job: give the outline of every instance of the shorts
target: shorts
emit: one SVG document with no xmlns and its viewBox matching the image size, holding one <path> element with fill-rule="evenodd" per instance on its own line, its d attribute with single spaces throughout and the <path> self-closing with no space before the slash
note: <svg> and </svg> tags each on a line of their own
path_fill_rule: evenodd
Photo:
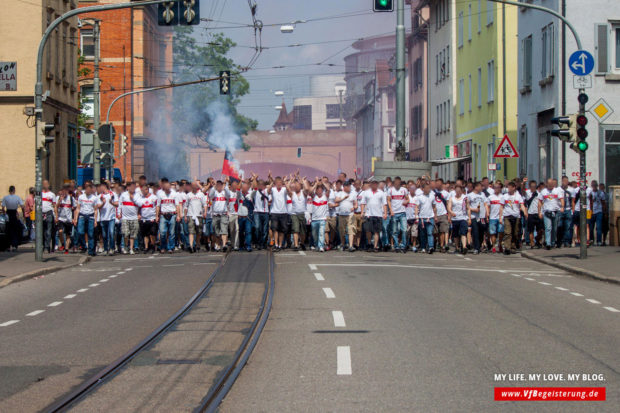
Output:
<svg viewBox="0 0 620 413">
<path fill-rule="evenodd" d="M 207 237 L 214 235 L 212 220 L 212 218 L 205 218 L 204 220 L 203 231 L 203 235 Z"/>
<path fill-rule="evenodd" d="M 441 233 L 448 233 L 449 231 L 449 226 L 450 228 L 448 217 L 445 213 L 444 215 L 438 216 L 437 217 L 435 221 L 435 226 L 438 232 Z"/>
<path fill-rule="evenodd" d="M 573 225 L 578 227 L 580 224 L 580 211 L 576 211 L 573 213 L 572 222 Z"/>
<path fill-rule="evenodd" d="M 453 237 L 462 236 L 466 236 L 468 232 L 468 221 L 466 220 L 457 220 L 459 221 L 454 221 L 452 222 L 453 226 Z"/>
<path fill-rule="evenodd" d="M 288 233 L 288 218 L 289 218 L 288 214 L 271 214 L 270 218 L 272 231 L 283 233 Z"/>
<path fill-rule="evenodd" d="M 138 220 L 121 220 L 121 232 L 123 236 L 131 238 L 137 238 L 139 233 L 139 224 Z"/>
<path fill-rule="evenodd" d="M 347 223 L 349 233 L 355 236 L 361 233 L 362 229 L 362 223 L 361 214 L 350 214 L 348 221 L 348 225 Z"/>
<path fill-rule="evenodd" d="M 407 221 L 408 227 L 408 233 L 409 233 L 411 237 L 417 238 L 418 236 L 419 228 L 418 230 L 418 225 L 414 219 L 411 219 Z"/>
<path fill-rule="evenodd" d="M 365 222 L 364 223 L 365 231 L 374 234 L 379 233 L 382 231 L 383 227 L 382 218 L 380 217 L 367 217 Z"/>
<path fill-rule="evenodd" d="M 495 235 L 499 233 L 504 233 L 504 226 L 502 221 L 501 223 L 499 219 L 492 219 L 490 220 L 489 221 L 489 234 L 491 235 Z"/>
<path fill-rule="evenodd" d="M 292 231 L 293 233 L 305 235 L 306 231 L 306 221 L 305 214 L 303 213 L 298 213 L 300 214 L 295 214 L 291 215 Z"/>
<path fill-rule="evenodd" d="M 216 215 L 218 216 L 213 216 L 212 221 L 213 233 L 218 236 L 227 235 L 228 233 L 228 228 L 229 220 L 227 215 Z"/>
<path fill-rule="evenodd" d="M 192 235 L 196 235 L 197 233 L 199 237 L 202 230 L 203 224 L 203 217 L 197 217 L 198 221 L 197 225 L 194 217 L 188 217 L 188 223 L 187 221 L 188 229 L 188 233 Z"/>
<path fill-rule="evenodd" d="M 325 232 L 336 232 L 337 230 L 337 218 L 335 217 L 327 217 L 326 221 Z"/>
<path fill-rule="evenodd" d="M 56 225 L 56 231 L 59 232 L 61 231 L 66 234 L 71 234 L 73 225 L 71 222 L 68 222 L 58 221 Z"/>
<path fill-rule="evenodd" d="M 527 228 L 528 232 L 532 234 L 536 231 L 539 233 L 544 230 L 544 226 L 543 221 L 537 214 L 530 214 L 529 216 L 528 214 L 527 224 Z"/>
<path fill-rule="evenodd" d="M 140 221 L 140 231 L 143 237 L 152 236 L 156 236 L 158 231 L 158 224 L 154 221 Z"/>
</svg>

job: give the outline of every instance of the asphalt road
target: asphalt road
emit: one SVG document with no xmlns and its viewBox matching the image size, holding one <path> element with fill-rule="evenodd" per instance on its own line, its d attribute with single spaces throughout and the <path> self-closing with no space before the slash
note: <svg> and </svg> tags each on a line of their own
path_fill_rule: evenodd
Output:
<svg viewBox="0 0 620 413">
<path fill-rule="evenodd" d="M 249 362 L 221 407 L 222 412 L 415 412 L 484 411 L 617 412 L 620 402 L 620 286 L 573 276 L 551 267 L 518 257 L 400 254 L 294 253 L 276 254 L 276 283 L 274 304 L 269 321 Z M 571 386 L 606 387 L 606 401 L 494 401 L 494 388 L 513 386 L 573 387 Z M 528 374 L 563 374 L 563 379 L 558 376 L 530 381 Z M 591 374 L 595 376 L 569 381 L 568 374 Z M 525 381 L 517 377 L 496 378 L 495 374 L 525 374 Z"/>
<path fill-rule="evenodd" d="M 99 257 L 84 266 L 71 268 L 51 275 L 10 285 L 0 290 L 0 412 L 35 412 L 47 406 L 97 371 L 119 357 L 139 342 L 184 305 L 208 278 L 222 258 L 222 255 L 208 254 L 185 255 Z"/>
</svg>

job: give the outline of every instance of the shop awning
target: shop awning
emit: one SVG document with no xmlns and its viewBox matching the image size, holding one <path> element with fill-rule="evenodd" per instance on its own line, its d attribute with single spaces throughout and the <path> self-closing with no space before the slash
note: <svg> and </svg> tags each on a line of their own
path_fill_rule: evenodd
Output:
<svg viewBox="0 0 620 413">
<path fill-rule="evenodd" d="M 434 165 L 440 165 L 458 162 L 472 159 L 472 158 L 471 154 L 467 156 L 455 158 L 449 158 L 445 159 L 433 160 L 430 162 Z"/>
</svg>

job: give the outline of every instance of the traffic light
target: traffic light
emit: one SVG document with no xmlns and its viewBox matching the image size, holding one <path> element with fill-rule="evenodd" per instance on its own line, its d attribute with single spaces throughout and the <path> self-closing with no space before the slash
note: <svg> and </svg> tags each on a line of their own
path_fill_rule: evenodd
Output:
<svg viewBox="0 0 620 413">
<path fill-rule="evenodd" d="M 586 141 L 587 135 L 588 137 L 588 132 L 585 128 L 588 122 L 588 120 L 585 114 L 580 114 L 576 116 L 576 136 L 575 143 L 571 144 L 571 148 L 577 152 L 584 152 L 588 149 L 589 145 Z"/>
<path fill-rule="evenodd" d="M 199 4 L 199 0 L 184 0 L 179 4 L 180 10 L 180 25 L 195 25 L 199 24 L 200 20 L 200 15 L 199 11 L 200 7 Z"/>
<path fill-rule="evenodd" d="M 301 158 L 302 154 L 302 149 L 303 148 L 299 147 L 297 149 L 297 158 Z"/>
<path fill-rule="evenodd" d="M 100 141 L 100 146 L 102 154 L 110 154 L 113 158 L 114 148 L 114 141 L 116 133 L 114 128 L 112 124 L 105 124 L 100 126 L 98 130 L 98 134 Z"/>
<path fill-rule="evenodd" d="M 393 10 L 393 0 L 372 0 L 374 1 L 374 5 L 373 10 L 376 12 L 392 12 Z"/>
<path fill-rule="evenodd" d="M 551 131 L 551 135 L 557 137 L 561 140 L 565 142 L 569 142 L 574 140 L 575 132 L 574 128 L 575 124 L 576 115 L 572 115 L 568 116 L 563 116 L 552 118 L 551 122 L 559 127 L 559 129 L 555 129 Z"/>
<path fill-rule="evenodd" d="M 44 149 L 47 144 L 54 142 L 55 137 L 52 133 L 55 127 L 55 123 L 42 123 L 39 129 L 37 136 L 37 141 L 36 143 L 37 149 Z"/>
<path fill-rule="evenodd" d="M 163 26 L 173 26 L 179 24 L 179 4 L 175 1 L 170 1 L 158 5 L 158 25 Z"/>
<path fill-rule="evenodd" d="M 219 74 L 220 82 L 220 95 L 229 95 L 230 93 L 230 71 L 220 71 L 220 76 Z"/>
<path fill-rule="evenodd" d="M 119 156 L 124 156 L 127 152 L 127 147 L 128 145 L 127 140 L 127 136 L 123 135 L 121 135 L 121 138 Z"/>
</svg>

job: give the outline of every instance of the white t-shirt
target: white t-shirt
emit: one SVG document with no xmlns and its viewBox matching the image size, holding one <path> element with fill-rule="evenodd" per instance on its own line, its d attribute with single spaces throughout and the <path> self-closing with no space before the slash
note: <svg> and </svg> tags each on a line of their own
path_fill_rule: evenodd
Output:
<svg viewBox="0 0 620 413">
<path fill-rule="evenodd" d="M 209 194 L 209 197 L 212 204 L 211 210 L 213 215 L 226 215 L 228 210 L 228 201 L 230 194 L 228 190 L 224 188 L 222 191 L 218 191 L 214 188 L 212 188 Z"/>
<path fill-rule="evenodd" d="M 405 211 L 405 206 L 403 205 L 404 201 L 408 194 L 408 192 L 405 188 L 401 186 L 398 190 L 394 187 L 390 187 L 387 191 L 387 197 L 390 197 L 391 201 L 391 206 L 393 214 L 404 213 Z"/>
<path fill-rule="evenodd" d="M 239 195 L 240 195 L 238 191 L 233 191 L 229 190 L 228 209 L 229 214 L 232 215 L 237 215 L 239 206 L 239 200 L 238 202 Z"/>
<path fill-rule="evenodd" d="M 54 204 L 56 199 L 56 195 L 53 192 L 49 191 L 42 191 L 41 198 L 42 196 L 42 212 L 45 213 L 53 212 L 54 208 Z"/>
<path fill-rule="evenodd" d="M 425 219 L 434 218 L 433 202 L 435 202 L 435 198 L 434 194 L 429 192 L 429 194 L 427 195 L 423 193 L 415 196 L 415 199 L 419 209 L 418 212 L 418 217 L 421 219 Z"/>
<path fill-rule="evenodd" d="M 252 199 L 254 203 L 254 212 L 261 213 L 269 212 L 269 199 L 268 195 L 265 190 L 261 191 L 257 189 L 252 193 Z"/>
<path fill-rule="evenodd" d="M 486 215 L 485 210 L 485 203 L 486 197 L 482 192 L 478 193 L 472 192 L 466 195 L 469 202 L 470 208 L 475 209 L 479 209 L 479 212 L 471 211 L 471 219 L 485 218 Z"/>
<path fill-rule="evenodd" d="M 293 193 L 291 197 L 292 205 L 292 210 L 291 210 L 293 214 L 302 214 L 306 212 L 306 196 L 303 191 L 298 192 L 300 193 L 294 192 Z"/>
<path fill-rule="evenodd" d="M 152 221 L 156 219 L 156 209 L 158 198 L 154 194 L 150 193 L 145 197 L 141 194 L 138 196 L 134 196 L 135 203 L 140 209 L 140 215 L 142 221 Z"/>
<path fill-rule="evenodd" d="M 336 206 L 332 206 L 330 205 L 335 205 L 336 191 L 332 189 L 329 193 L 328 198 L 328 209 L 329 217 L 336 217 L 337 215 L 337 211 L 338 207 Z"/>
<path fill-rule="evenodd" d="M 460 198 L 457 198 L 456 194 L 451 197 L 452 208 L 452 212 L 456 215 L 452 217 L 452 221 L 460 221 L 468 219 L 467 212 L 467 195 L 462 194 Z"/>
<path fill-rule="evenodd" d="M 283 185 L 279 190 L 274 186 L 273 186 L 270 193 L 272 201 L 270 213 L 275 214 L 287 214 L 287 202 L 286 204 L 287 196 L 287 190 Z"/>
<path fill-rule="evenodd" d="M 94 194 L 88 195 L 84 193 L 78 197 L 77 203 L 80 207 L 80 215 L 93 215 L 96 207 L 100 205 L 101 203 L 98 196 Z"/>
<path fill-rule="evenodd" d="M 57 197 L 56 202 L 58 206 L 58 220 L 62 222 L 71 222 L 73 219 L 73 208 L 75 207 L 75 203 L 74 199 L 71 195 L 67 195 L 64 199 L 60 199 L 60 197 Z"/>
<path fill-rule="evenodd" d="M 489 219 L 494 220 L 499 220 L 500 216 L 499 218 L 500 209 L 503 204 L 503 195 L 501 195 L 491 194 L 488 198 L 488 199 L 490 206 L 490 214 Z"/>
<path fill-rule="evenodd" d="M 177 204 L 180 206 L 182 211 L 186 210 L 185 209 L 185 206 L 187 201 L 187 197 L 188 193 L 184 191 L 180 191 L 182 192 L 176 192 L 177 196 L 176 197 Z"/>
<path fill-rule="evenodd" d="M 580 211 L 580 193 L 578 189 L 575 193 L 574 197 L 576 197 L 575 206 L 575 212 Z M 587 205 L 587 210 L 591 210 L 590 200 L 590 196 L 592 192 L 592 191 L 591 187 L 587 187 L 586 193 Z"/>
<path fill-rule="evenodd" d="M 203 216 L 203 211 L 207 204 L 207 198 L 202 192 L 198 191 L 196 193 L 192 192 L 187 194 L 187 201 L 185 205 L 185 215 L 194 218 Z"/>
<path fill-rule="evenodd" d="M 440 191 L 441 194 L 443 198 L 446 202 L 446 204 L 444 204 L 444 203 L 438 195 L 435 195 L 435 199 L 436 215 L 439 217 L 447 214 L 447 210 L 446 206 L 448 201 L 449 193 L 446 191 Z"/>
<path fill-rule="evenodd" d="M 337 193 L 335 197 L 338 199 L 341 199 L 337 211 L 338 215 L 344 216 L 348 216 L 352 214 L 354 209 L 353 207 L 357 196 L 355 192 L 351 191 L 348 193 L 343 190 Z"/>
<path fill-rule="evenodd" d="M 409 201 L 407 205 L 406 204 L 405 212 L 407 220 L 414 220 L 415 218 L 415 207 L 417 204 L 417 200 L 416 200 L 414 195 L 408 194 L 408 199 Z"/>
<path fill-rule="evenodd" d="M 119 207 L 121 216 L 121 220 L 138 220 L 138 208 L 135 203 L 130 197 L 128 191 L 124 191 L 119 198 Z"/>
<path fill-rule="evenodd" d="M 176 214 L 177 209 L 176 208 L 180 203 L 179 198 L 179 194 L 171 190 L 167 195 L 165 191 L 160 191 L 157 196 L 158 199 L 157 204 L 160 210 L 160 214 Z"/>
<path fill-rule="evenodd" d="M 529 205 L 528 210 L 528 214 L 533 215 L 537 215 L 539 211 L 538 204 L 539 200 L 542 200 L 539 192 L 534 198 Z M 524 199 L 524 203 L 529 200 L 532 196 L 532 192 L 529 188 L 526 191 L 526 198 Z"/>
<path fill-rule="evenodd" d="M 546 187 L 541 191 L 539 197 L 543 203 L 543 212 L 556 212 L 560 211 L 561 207 L 561 201 L 564 196 L 564 189 L 557 187 L 550 191 Z"/>
<path fill-rule="evenodd" d="M 374 191 L 368 188 L 362 195 L 361 204 L 366 205 L 365 210 L 367 217 L 383 217 L 383 206 L 387 206 L 387 198 L 385 192 L 380 190 Z"/>
<path fill-rule="evenodd" d="M 102 204 L 102 206 L 99 211 L 99 221 L 110 221 L 115 219 L 116 211 L 116 207 L 111 204 L 111 202 L 118 202 L 118 196 L 113 192 L 109 192 L 104 194 L 99 195 L 100 200 Z"/>
<path fill-rule="evenodd" d="M 520 193 L 515 191 L 514 194 L 511 195 L 507 193 L 503 195 L 503 202 L 504 206 L 503 215 L 505 217 L 516 217 L 516 218 L 520 217 L 520 206 L 524 204 L 523 198 Z"/>
<path fill-rule="evenodd" d="M 328 203 L 328 199 L 324 193 L 321 197 L 314 195 L 312 202 L 313 207 L 312 210 L 312 221 L 317 221 L 324 220 L 328 217 L 329 211 Z"/>
</svg>

